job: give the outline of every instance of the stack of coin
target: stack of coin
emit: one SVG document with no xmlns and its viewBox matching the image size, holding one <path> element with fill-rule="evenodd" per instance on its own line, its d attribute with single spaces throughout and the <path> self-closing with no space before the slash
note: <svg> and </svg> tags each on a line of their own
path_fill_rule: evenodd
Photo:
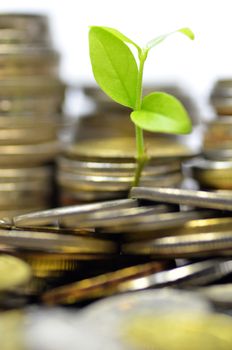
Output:
<svg viewBox="0 0 232 350">
<path fill-rule="evenodd" d="M 216 111 L 217 115 L 228 115 L 228 116 L 232 115 L 232 81 L 231 79 L 227 79 L 225 80 L 218 80 L 215 84 L 213 88 L 211 93 L 210 100 L 212 104 L 215 111 Z"/>
<path fill-rule="evenodd" d="M 230 116 L 220 116 L 220 117 L 214 120 L 206 125 L 206 129 L 204 137 L 203 149 L 205 153 L 208 153 L 214 155 L 214 150 L 221 150 L 232 149 L 232 117 Z"/>
<path fill-rule="evenodd" d="M 231 159 L 232 145 L 232 82 L 231 80 L 218 80 L 215 84 L 212 90 L 210 100 L 215 111 L 217 115 L 216 119 L 215 119 L 207 124 L 204 136 L 203 143 L 203 151 L 205 158 L 211 159 L 217 161 L 225 161 Z"/>
<path fill-rule="evenodd" d="M 2 221 L 0 233 L 0 248 L 16 250 L 20 256 L 32 265 L 36 277 L 54 276 L 58 273 L 62 278 L 55 282 L 42 279 L 46 283 L 40 291 L 48 290 L 43 297 L 43 301 L 50 304 L 71 304 L 128 291 L 137 291 L 148 288 L 165 287 L 171 285 L 181 288 L 194 288 L 214 282 L 232 273 L 231 253 L 232 249 L 231 218 L 229 213 L 232 209 L 232 200 L 228 195 L 203 191 L 194 191 L 169 188 L 151 188 L 140 187 L 132 189 L 131 194 L 132 199 L 110 201 L 78 205 L 53 209 L 26 214 L 16 217 L 11 221 Z M 80 264 L 81 256 L 86 262 L 87 270 Z M 178 264 L 178 259 L 184 259 L 182 265 Z M 90 255 L 96 259 L 90 264 Z M 192 207 L 184 210 L 184 206 Z M 71 277 L 68 270 L 72 270 Z"/>
<path fill-rule="evenodd" d="M 51 224 L 62 224 L 66 220 L 70 223 L 77 217 L 84 219 L 97 212 L 106 210 L 108 208 L 109 210 L 130 209 L 134 208 L 139 204 L 134 200 L 126 199 L 80 206 L 76 206 L 54 209 L 40 212 L 38 217 L 36 213 L 29 215 L 15 217 L 13 221 L 2 220 L 0 231 L 0 251 L 10 253 L 24 260 L 31 266 L 33 274 L 33 279 L 29 285 L 20 292 L 26 295 L 37 297 L 43 292 L 63 284 L 70 283 L 74 281 L 81 280 L 132 266 L 134 268 L 125 271 L 125 278 L 123 279 L 141 276 L 148 273 L 160 271 L 169 266 L 169 262 L 151 261 L 150 257 L 132 257 L 125 254 L 122 256 L 119 249 L 119 242 L 104 239 L 100 237 L 95 237 L 94 229 L 62 229 Z M 141 268 L 140 264 L 146 264 Z"/>
<path fill-rule="evenodd" d="M 60 124 L 60 117 L 64 97 L 65 87 L 58 77 L 59 54 L 53 48 L 51 43 L 48 22 L 45 16 L 29 14 L 0 14 L 0 71 L 1 75 L 0 84 L 0 165 L 1 171 L 0 188 L 1 196 L 0 213 L 9 216 L 25 211 L 30 211 L 40 208 L 45 208 L 51 206 L 52 192 L 52 182 L 53 173 L 50 165 L 60 150 L 60 145 L 58 139 L 58 131 Z"/>
<path fill-rule="evenodd" d="M 191 168 L 192 176 L 197 182 L 199 188 L 209 190 L 219 190 L 228 191 L 232 190 L 232 184 L 231 180 L 232 170 L 232 161 L 230 160 L 210 159 L 202 158 L 198 158 L 186 164 Z M 230 194 L 230 192 L 227 193 Z"/>
<path fill-rule="evenodd" d="M 135 140 L 131 138 L 119 138 L 115 138 L 88 140 L 84 140 L 70 146 L 66 150 L 62 158 L 58 159 L 58 173 L 57 178 L 60 190 L 60 203 L 67 205 L 84 202 L 117 198 L 123 198 L 127 195 L 130 188 L 131 188 L 136 167 L 135 158 Z M 181 161 L 192 156 L 193 152 L 185 146 L 172 139 L 155 138 L 157 139 L 147 139 L 146 146 L 150 160 L 142 172 L 141 183 L 145 186 L 178 186 L 182 183 Z"/>
</svg>

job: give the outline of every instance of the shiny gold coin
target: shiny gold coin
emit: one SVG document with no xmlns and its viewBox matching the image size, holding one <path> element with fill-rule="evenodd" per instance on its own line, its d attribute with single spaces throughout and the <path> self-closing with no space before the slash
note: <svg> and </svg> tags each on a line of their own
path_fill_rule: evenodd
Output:
<svg viewBox="0 0 232 350">
<path fill-rule="evenodd" d="M 0 323 L 1 345 L 1 349 L 4 350 L 25 350 L 26 346 L 25 341 L 25 330 L 24 328 L 25 316 L 24 312 L 20 311 L 8 311 L 6 312 L 2 312 L 0 315 Z"/>
<path fill-rule="evenodd" d="M 163 269 L 166 263 L 158 262 L 153 262 L 151 263 L 125 268 L 117 271 L 108 273 L 65 286 L 57 288 L 48 292 L 44 294 L 43 299 L 46 304 L 71 304 L 85 300 L 102 297 L 108 296 L 113 294 L 120 290 L 120 284 L 133 279 L 145 276 L 152 273 L 159 271 Z"/>
<path fill-rule="evenodd" d="M 71 174 L 65 173 L 60 171 L 57 176 L 57 180 L 59 185 L 70 190 L 77 191 L 81 190 L 92 191 L 129 191 L 133 182 L 133 177 L 102 176 L 90 176 Z M 153 187 L 157 186 L 162 187 L 174 187 L 179 186 L 183 178 L 182 174 L 178 172 L 173 173 L 167 174 L 159 176 L 142 176 L 140 182 L 141 186 Z"/>
<path fill-rule="evenodd" d="M 116 139 L 102 140 L 91 140 L 79 142 L 75 145 L 70 146 L 66 151 L 66 155 L 71 158 L 76 159 L 87 159 L 91 160 L 110 159 L 115 159 L 128 161 L 128 159 L 135 159 L 135 140 L 132 138 L 114 138 Z M 193 156 L 193 152 L 185 146 L 171 140 L 167 140 L 162 138 L 156 140 L 150 139 L 147 141 L 146 146 L 148 154 L 151 158 L 158 159 L 162 158 L 169 159 L 169 158 L 173 159 L 184 158 Z"/>
<path fill-rule="evenodd" d="M 30 279 L 31 275 L 31 270 L 28 264 L 21 260 L 15 257 L 1 254 L 0 257 L 0 291 L 12 290 L 13 289 L 18 286 L 25 284 Z"/>
<path fill-rule="evenodd" d="M 93 162 L 73 160 L 63 157 L 58 160 L 58 165 L 59 169 L 65 173 L 74 174 L 86 175 L 99 176 L 116 176 L 118 177 L 123 176 L 128 177 L 132 177 L 134 173 L 136 168 L 136 162 L 121 163 L 107 162 L 108 163 L 98 162 Z M 160 164 L 154 163 L 153 165 L 151 161 L 143 168 L 143 176 L 155 176 L 164 175 L 175 172 L 181 171 L 181 165 L 180 161 L 175 161 L 170 164 L 170 162 L 164 162 Z"/>
<path fill-rule="evenodd" d="M 215 161 L 203 159 L 199 159 L 194 162 L 192 162 L 191 167 L 194 177 L 202 186 L 211 188 L 232 189 L 231 177 L 232 175 L 232 161 Z"/>
<path fill-rule="evenodd" d="M 174 313 L 156 316 L 147 315 L 138 315 L 122 326 L 125 341 L 129 342 L 132 346 L 142 350 L 149 349 L 178 350 L 183 349 L 194 350 L 198 349 L 217 350 L 228 350 L 232 348 L 232 336 L 231 332 L 232 326 L 232 319 L 228 316 L 219 314 L 189 313 L 186 309 L 186 313 Z"/>
</svg>

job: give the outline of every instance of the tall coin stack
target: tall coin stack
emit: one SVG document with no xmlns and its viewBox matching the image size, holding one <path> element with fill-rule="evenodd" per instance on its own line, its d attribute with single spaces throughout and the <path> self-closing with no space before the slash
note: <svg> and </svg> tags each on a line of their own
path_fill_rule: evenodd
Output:
<svg viewBox="0 0 232 350">
<path fill-rule="evenodd" d="M 32 211 L 36 209 L 50 207 L 52 198 L 52 180 L 53 174 L 51 165 L 60 148 L 57 136 L 61 113 L 65 87 L 58 77 L 59 55 L 53 48 L 51 44 L 47 18 L 39 15 L 19 14 L 0 14 L 0 21 L 0 141 L 0 165 L 1 169 L 0 180 L 0 216 L 10 216 L 24 212 Z"/>
<path fill-rule="evenodd" d="M 211 95 L 211 103 L 217 115 L 217 118 L 207 124 L 204 137 L 203 150 L 203 159 L 197 160 L 192 164 L 193 174 L 194 177 L 198 182 L 201 188 L 212 190 L 221 190 L 225 191 L 232 190 L 231 173 L 232 175 L 232 80 L 219 80 L 214 86 Z"/>
</svg>

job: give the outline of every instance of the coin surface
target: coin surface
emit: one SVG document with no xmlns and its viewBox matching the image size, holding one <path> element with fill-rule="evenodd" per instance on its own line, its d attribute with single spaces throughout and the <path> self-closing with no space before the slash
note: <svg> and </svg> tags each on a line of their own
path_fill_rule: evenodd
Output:
<svg viewBox="0 0 232 350">
<path fill-rule="evenodd" d="M 136 291 L 145 289 L 149 288 L 164 287 L 172 285 L 173 286 L 185 286 L 185 287 L 206 285 L 211 282 L 218 280 L 223 277 L 231 273 L 232 269 L 232 260 L 207 260 L 205 261 L 189 264 L 165 271 L 158 272 L 147 276 L 138 278 L 121 284 L 120 287 L 120 292 Z"/>
<path fill-rule="evenodd" d="M 31 276 L 31 270 L 29 265 L 20 259 L 17 258 L 9 255 L 0 254 L 0 291 L 12 290 L 13 289 L 28 282 Z"/>
<path fill-rule="evenodd" d="M 89 204 L 77 205 L 66 207 L 56 208 L 44 211 L 31 213 L 27 215 L 19 216 L 14 218 L 14 224 L 18 227 L 26 225 L 44 225 L 52 223 L 55 221 L 61 221 L 63 217 L 72 219 L 72 217 L 78 218 L 78 215 L 82 215 L 88 213 L 98 212 L 105 209 L 113 210 L 117 208 L 132 208 L 138 206 L 137 200 L 129 199 L 123 199 L 121 200 L 116 200 Z"/>
<path fill-rule="evenodd" d="M 157 256 L 182 257 L 213 256 L 222 256 L 226 254 L 231 254 L 232 246 L 232 232 L 231 231 L 227 232 L 210 232 L 194 234 L 187 234 L 179 236 L 175 236 L 173 235 L 155 239 L 151 241 L 140 243 L 128 243 L 124 248 L 125 253 L 144 254 Z"/>
<path fill-rule="evenodd" d="M 84 159 L 88 158 L 89 160 L 100 159 L 124 159 L 126 160 L 131 159 L 135 159 L 135 140 L 131 138 L 114 138 L 107 140 L 87 140 L 71 146 L 67 149 L 66 153 L 70 158 L 79 159 Z M 177 143 L 177 142 L 171 140 L 161 139 L 149 139 L 147 142 L 148 155 L 152 158 L 158 159 L 163 158 L 169 159 L 170 158 L 175 159 L 189 157 L 193 156 L 193 152 L 185 146 Z"/>
<path fill-rule="evenodd" d="M 197 191 L 184 189 L 166 188 L 154 188 L 136 187 L 131 189 L 131 196 L 132 198 L 152 200 L 154 201 L 181 204 L 192 206 L 207 208 L 222 210 L 232 210 L 232 199 L 228 196 L 222 194 L 224 193 L 219 193 L 203 191 Z"/>
<path fill-rule="evenodd" d="M 18 230 L 0 229 L 0 244 L 9 246 L 15 249 L 28 250 L 35 250 L 43 252 L 71 253 L 88 254 L 97 254 L 104 253 L 109 254 L 114 253 L 118 250 L 116 244 L 112 242 L 94 238 L 74 235 L 52 233 L 52 232 Z"/>
<path fill-rule="evenodd" d="M 231 334 L 232 322 L 231 317 L 219 314 L 212 314 L 208 315 L 204 314 L 199 315 L 186 312 L 167 315 L 161 315 L 155 317 L 150 315 L 138 315 L 125 324 L 123 330 L 125 340 L 128 341 L 132 348 L 144 349 L 168 349 L 172 350 L 187 349 L 193 350 L 203 348 L 210 350 L 215 350 L 219 349 L 228 350 L 232 347 L 232 338 Z"/>
<path fill-rule="evenodd" d="M 142 265 L 138 265 L 126 268 L 113 272 L 108 273 L 101 275 L 72 284 L 61 287 L 49 291 L 43 295 L 43 300 L 45 303 L 50 305 L 55 304 L 71 304 L 79 302 L 82 300 L 94 299 L 95 298 L 103 297 L 114 294 L 120 290 L 120 284 L 137 278 L 143 276 L 162 270 L 165 265 L 160 262 L 152 262 L 147 264 Z"/>
</svg>

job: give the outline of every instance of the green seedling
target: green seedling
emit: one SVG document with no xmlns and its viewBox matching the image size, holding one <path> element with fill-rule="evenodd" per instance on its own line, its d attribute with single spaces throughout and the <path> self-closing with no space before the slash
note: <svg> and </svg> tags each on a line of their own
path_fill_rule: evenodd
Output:
<svg viewBox="0 0 232 350">
<path fill-rule="evenodd" d="M 187 112 L 181 102 L 172 95 L 162 92 L 153 92 L 143 98 L 142 93 L 142 89 L 144 65 L 150 50 L 165 40 L 166 38 L 175 33 L 179 33 L 183 34 L 192 40 L 194 39 L 194 33 L 188 28 L 182 28 L 176 31 L 158 37 L 148 42 L 144 48 L 141 48 L 135 43 L 117 30 L 112 28 L 96 26 L 91 26 L 89 33 L 89 40 L 90 56 L 94 77 L 101 88 L 107 95 L 120 104 L 132 108 L 131 119 L 135 125 L 136 141 L 136 155 L 137 165 L 133 185 L 138 186 L 144 165 L 149 160 L 144 146 L 143 130 L 175 134 L 186 134 L 191 132 L 192 127 L 190 119 Z M 134 46 L 137 50 L 138 56 L 137 60 L 130 49 L 130 45 Z"/>
</svg>

